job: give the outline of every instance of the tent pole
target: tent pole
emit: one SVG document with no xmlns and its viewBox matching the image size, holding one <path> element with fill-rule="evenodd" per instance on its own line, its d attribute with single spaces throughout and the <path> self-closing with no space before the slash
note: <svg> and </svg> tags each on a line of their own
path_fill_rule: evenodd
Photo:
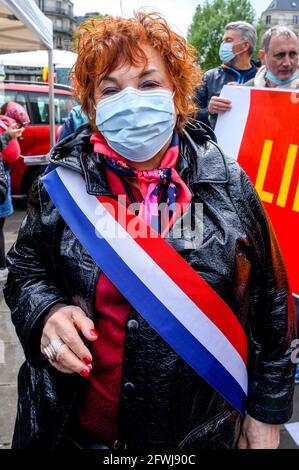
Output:
<svg viewBox="0 0 299 470">
<path fill-rule="evenodd" d="M 55 144 L 56 140 L 55 123 L 55 115 L 54 94 L 54 76 L 53 55 L 53 50 L 48 50 L 48 55 L 49 83 L 49 110 L 50 132 L 50 141 L 51 149 Z"/>
</svg>

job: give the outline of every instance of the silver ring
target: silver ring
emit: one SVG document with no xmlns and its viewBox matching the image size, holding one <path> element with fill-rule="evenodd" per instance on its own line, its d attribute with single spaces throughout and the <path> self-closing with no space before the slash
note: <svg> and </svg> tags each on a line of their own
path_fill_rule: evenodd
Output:
<svg viewBox="0 0 299 470">
<path fill-rule="evenodd" d="M 49 360 L 55 361 L 58 353 L 62 345 L 63 346 L 65 343 L 59 338 L 57 338 L 53 340 L 42 350 L 48 359 Z"/>
</svg>

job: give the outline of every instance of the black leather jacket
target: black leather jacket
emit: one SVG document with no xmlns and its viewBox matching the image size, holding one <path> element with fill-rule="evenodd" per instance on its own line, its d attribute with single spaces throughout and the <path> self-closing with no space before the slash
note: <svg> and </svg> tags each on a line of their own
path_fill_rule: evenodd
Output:
<svg viewBox="0 0 299 470">
<path fill-rule="evenodd" d="M 290 361 L 291 342 L 295 335 L 293 319 L 288 310 L 289 291 L 285 271 L 275 239 L 256 194 L 245 174 L 235 162 L 226 158 L 200 127 L 186 130 L 181 137 L 181 156 L 178 171 L 193 193 L 193 201 L 203 203 L 204 227 L 202 244 L 197 248 L 186 247 L 183 239 L 170 239 L 169 242 L 230 306 L 246 331 L 249 342 L 249 387 L 248 412 L 257 419 L 269 423 L 284 423 L 291 417 L 294 380 L 294 366 Z M 5 291 L 5 299 L 12 312 L 12 319 L 25 352 L 26 360 L 19 373 L 19 394 L 18 413 L 13 444 L 14 448 L 57 448 L 69 422 L 81 389 L 86 382 L 80 376 L 62 374 L 45 362 L 40 352 L 40 339 L 43 319 L 53 305 L 59 302 L 80 306 L 92 319 L 95 315 L 95 289 L 100 270 L 58 214 L 42 184 L 38 182 L 33 192 L 28 213 L 21 227 L 17 241 L 9 253 L 10 272 Z M 183 361 L 132 308 L 127 328 L 123 366 L 119 440 L 130 448 L 169 449 L 231 448 L 236 444 L 242 419 L 236 411 Z M 90 143 L 90 130 L 86 129 L 75 136 L 67 138 L 52 151 L 52 162 L 85 174 L 88 193 L 97 195 L 110 193 L 104 176 L 102 158 L 94 153 Z M 183 235 L 187 240 L 191 236 L 187 229 Z"/>
</svg>

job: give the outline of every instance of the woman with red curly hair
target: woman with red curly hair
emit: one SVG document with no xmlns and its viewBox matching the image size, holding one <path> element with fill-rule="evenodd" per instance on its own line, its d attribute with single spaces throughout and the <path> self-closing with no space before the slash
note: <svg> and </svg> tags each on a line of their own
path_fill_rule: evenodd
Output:
<svg viewBox="0 0 299 470">
<path fill-rule="evenodd" d="M 4 295 L 27 359 L 19 374 L 19 405 L 13 443 L 13 448 L 176 449 L 229 448 L 276 448 L 279 443 L 279 425 L 291 417 L 294 374 L 294 365 L 291 361 L 291 342 L 295 336 L 293 309 L 284 267 L 276 240 L 259 200 L 247 177 L 236 163 L 223 155 L 208 128 L 193 120 L 195 90 L 202 77 L 193 52 L 184 39 L 172 31 L 164 19 L 157 14 L 140 11 L 131 19 L 108 17 L 88 20 L 80 26 L 78 37 L 78 60 L 74 69 L 75 90 L 89 123 L 61 142 L 51 152 L 51 168 L 34 188 L 27 217 L 9 254 L 10 272 Z"/>
</svg>

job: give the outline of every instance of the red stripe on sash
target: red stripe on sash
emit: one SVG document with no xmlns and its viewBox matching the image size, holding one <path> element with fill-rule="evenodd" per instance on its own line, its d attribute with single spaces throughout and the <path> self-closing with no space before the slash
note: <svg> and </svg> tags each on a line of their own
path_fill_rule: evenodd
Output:
<svg viewBox="0 0 299 470">
<path fill-rule="evenodd" d="M 105 207 L 113 217 L 129 234 L 136 242 L 173 281 L 198 307 L 216 326 L 226 337 L 242 358 L 246 366 L 247 364 L 247 340 L 246 335 L 238 319 L 230 308 L 224 301 L 204 279 L 197 273 L 193 269 L 177 252 L 150 227 L 123 206 L 119 204 L 112 197 L 96 197 Z M 140 228 L 135 231 L 143 236 L 138 236 L 130 230 L 130 226 Z"/>
</svg>

